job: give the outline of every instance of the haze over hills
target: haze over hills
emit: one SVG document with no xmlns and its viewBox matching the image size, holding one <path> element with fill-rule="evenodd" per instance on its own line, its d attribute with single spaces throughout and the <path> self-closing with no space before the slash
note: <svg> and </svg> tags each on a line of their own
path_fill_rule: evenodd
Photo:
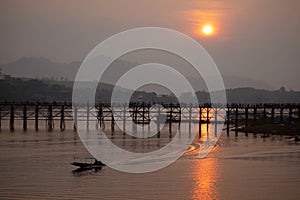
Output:
<svg viewBox="0 0 300 200">
<path fill-rule="evenodd" d="M 26 78 L 5 77 L 0 79 L 0 101 L 18 101 L 16 102 L 25 101 L 72 101 L 73 81 L 69 81 L 61 80 L 57 81 L 53 80 L 41 80 Z M 226 91 L 228 104 L 229 103 L 258 104 L 259 103 L 300 103 L 300 91 L 286 91 L 283 86 L 281 89 L 272 91 L 252 88 L 245 88 L 227 89 Z M 135 102 L 156 103 L 177 103 L 177 100 L 175 96 L 171 94 L 167 95 L 163 95 L 153 92 L 139 91 L 135 91 L 131 97 L 131 101 Z M 111 95 L 115 86 L 109 84 L 101 83 L 98 86 L 95 98 L 97 102 L 104 102 L 109 103 L 111 99 Z M 203 104 L 210 102 L 210 93 L 203 91 L 197 91 L 196 93 L 199 103 Z M 187 92 L 182 94 L 180 98 L 185 99 L 183 102 L 190 103 L 189 98 L 190 100 L 192 94 Z M 128 89 L 117 86 L 115 88 L 122 92 L 130 92 Z M 218 91 L 214 93 L 217 95 Z"/>
<path fill-rule="evenodd" d="M 9 100 L 23 101 L 22 100 L 71 101 L 73 81 L 80 66 L 81 62 L 63 63 L 57 63 L 45 58 L 24 57 L 14 62 L 2 65 L 2 73 L 11 75 L 13 77 L 17 77 L 0 81 L 0 86 L 1 92 L 0 97 L 0 101 Z M 300 102 L 300 92 L 286 91 L 284 87 L 275 89 L 271 86 L 263 81 L 256 80 L 234 76 L 224 76 L 228 103 L 296 103 Z M 155 102 L 156 101 L 176 102 L 176 98 L 169 96 L 170 91 L 157 88 L 151 91 L 151 86 L 150 89 L 134 93 L 133 99 L 137 100 L 139 96 L 145 101 Z M 102 82 L 98 88 L 96 98 L 100 101 L 106 102 L 110 100 L 111 94 L 114 88 L 110 81 L 118 78 L 118 74 L 113 73 L 104 79 L 104 83 Z M 201 103 L 205 103 L 209 102 L 209 95 L 206 91 L 206 87 L 204 81 L 193 77 L 189 77 L 190 84 L 198 86 L 196 89 L 198 98 Z M 138 64 L 124 60 L 119 60 L 113 64 L 116 69 L 120 69 L 121 73 L 129 69 L 133 66 L 137 66 Z M 121 91 L 129 91 L 126 88 L 116 87 Z M 188 99 L 190 94 L 185 93 L 184 96 Z"/>
<path fill-rule="evenodd" d="M 1 65 L 2 71 L 4 74 L 8 74 L 15 77 L 39 78 L 40 79 L 45 78 L 53 80 L 68 80 L 72 81 L 75 77 L 78 69 L 79 69 L 81 62 L 79 61 L 68 63 L 57 63 L 45 58 L 24 57 L 17 60 L 16 61 Z M 224 82 L 227 89 L 242 87 L 250 87 L 260 89 L 264 89 L 271 90 L 278 89 L 269 84 L 262 80 L 256 80 L 249 78 L 241 77 L 230 75 L 223 75 Z M 137 63 L 133 63 L 128 61 L 119 59 L 117 62 L 113 63 L 114 67 L 124 70 L 129 69 L 133 66 L 139 65 Z M 197 87 L 196 90 L 205 90 L 206 88 L 205 83 L 197 78 L 192 77 L 188 77 L 191 83 Z M 103 82 L 111 84 L 110 80 L 114 79 L 114 77 L 107 77 Z"/>
<path fill-rule="evenodd" d="M 42 78 L 45 77 L 49 78 L 64 77 L 70 80 L 74 80 L 76 73 L 79 68 L 81 62 L 61 63 L 56 63 L 48 59 L 40 57 L 41 58 L 26 57 L 18 59 L 14 62 L 9 63 L 5 64 L 2 65 L 2 69 L 3 73 L 8 74 L 15 77 Z"/>
</svg>

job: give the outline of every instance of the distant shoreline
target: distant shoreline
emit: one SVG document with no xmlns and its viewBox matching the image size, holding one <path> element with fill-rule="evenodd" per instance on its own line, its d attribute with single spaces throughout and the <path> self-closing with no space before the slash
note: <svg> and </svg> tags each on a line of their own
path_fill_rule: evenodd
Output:
<svg viewBox="0 0 300 200">
<path fill-rule="evenodd" d="M 300 134 L 300 119 L 293 119 L 292 121 L 286 120 L 282 121 L 276 120 L 273 121 L 269 118 L 265 119 L 259 119 L 254 122 L 253 120 L 250 121 L 248 126 L 247 127 L 245 126 L 241 128 L 233 129 L 239 131 L 239 132 L 252 133 L 270 134 L 273 135 L 286 135 L 299 136 Z"/>
</svg>

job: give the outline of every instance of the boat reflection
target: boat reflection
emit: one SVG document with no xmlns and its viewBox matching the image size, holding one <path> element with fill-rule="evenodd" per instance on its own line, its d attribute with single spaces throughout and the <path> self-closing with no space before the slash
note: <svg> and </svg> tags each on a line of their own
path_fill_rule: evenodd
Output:
<svg viewBox="0 0 300 200">
<path fill-rule="evenodd" d="M 75 177 L 90 176 L 92 176 L 98 174 L 99 171 L 100 173 L 101 169 L 85 169 L 79 168 L 74 170 L 73 169 L 72 173 Z"/>
<path fill-rule="evenodd" d="M 72 171 L 74 173 L 91 172 L 97 172 L 101 170 L 102 168 L 87 169 L 85 168 L 78 168 Z"/>
</svg>

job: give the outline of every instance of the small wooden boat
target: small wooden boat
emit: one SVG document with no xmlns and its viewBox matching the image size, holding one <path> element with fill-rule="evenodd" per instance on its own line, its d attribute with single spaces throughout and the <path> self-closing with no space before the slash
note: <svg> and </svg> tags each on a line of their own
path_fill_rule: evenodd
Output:
<svg viewBox="0 0 300 200">
<path fill-rule="evenodd" d="M 92 159 L 95 161 L 91 163 L 92 162 L 75 162 L 71 163 L 71 164 L 80 168 L 81 169 L 87 170 L 90 169 L 97 169 L 99 170 L 103 167 L 101 166 L 105 166 L 105 164 L 100 161 L 99 161 L 95 159 Z"/>
</svg>

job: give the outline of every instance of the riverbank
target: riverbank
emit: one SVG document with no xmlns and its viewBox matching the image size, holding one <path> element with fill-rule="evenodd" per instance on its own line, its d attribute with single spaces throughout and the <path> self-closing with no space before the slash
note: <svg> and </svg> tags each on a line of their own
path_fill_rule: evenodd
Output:
<svg viewBox="0 0 300 200">
<path fill-rule="evenodd" d="M 268 118 L 266 119 L 259 119 L 254 121 L 254 120 L 248 122 L 248 126 L 245 126 L 241 128 L 239 128 L 236 130 L 240 132 L 255 133 L 269 134 L 278 135 L 285 135 L 300 136 L 300 119 L 295 119 L 291 121 L 287 120 L 279 121 L 272 121 L 272 120 Z"/>
</svg>

